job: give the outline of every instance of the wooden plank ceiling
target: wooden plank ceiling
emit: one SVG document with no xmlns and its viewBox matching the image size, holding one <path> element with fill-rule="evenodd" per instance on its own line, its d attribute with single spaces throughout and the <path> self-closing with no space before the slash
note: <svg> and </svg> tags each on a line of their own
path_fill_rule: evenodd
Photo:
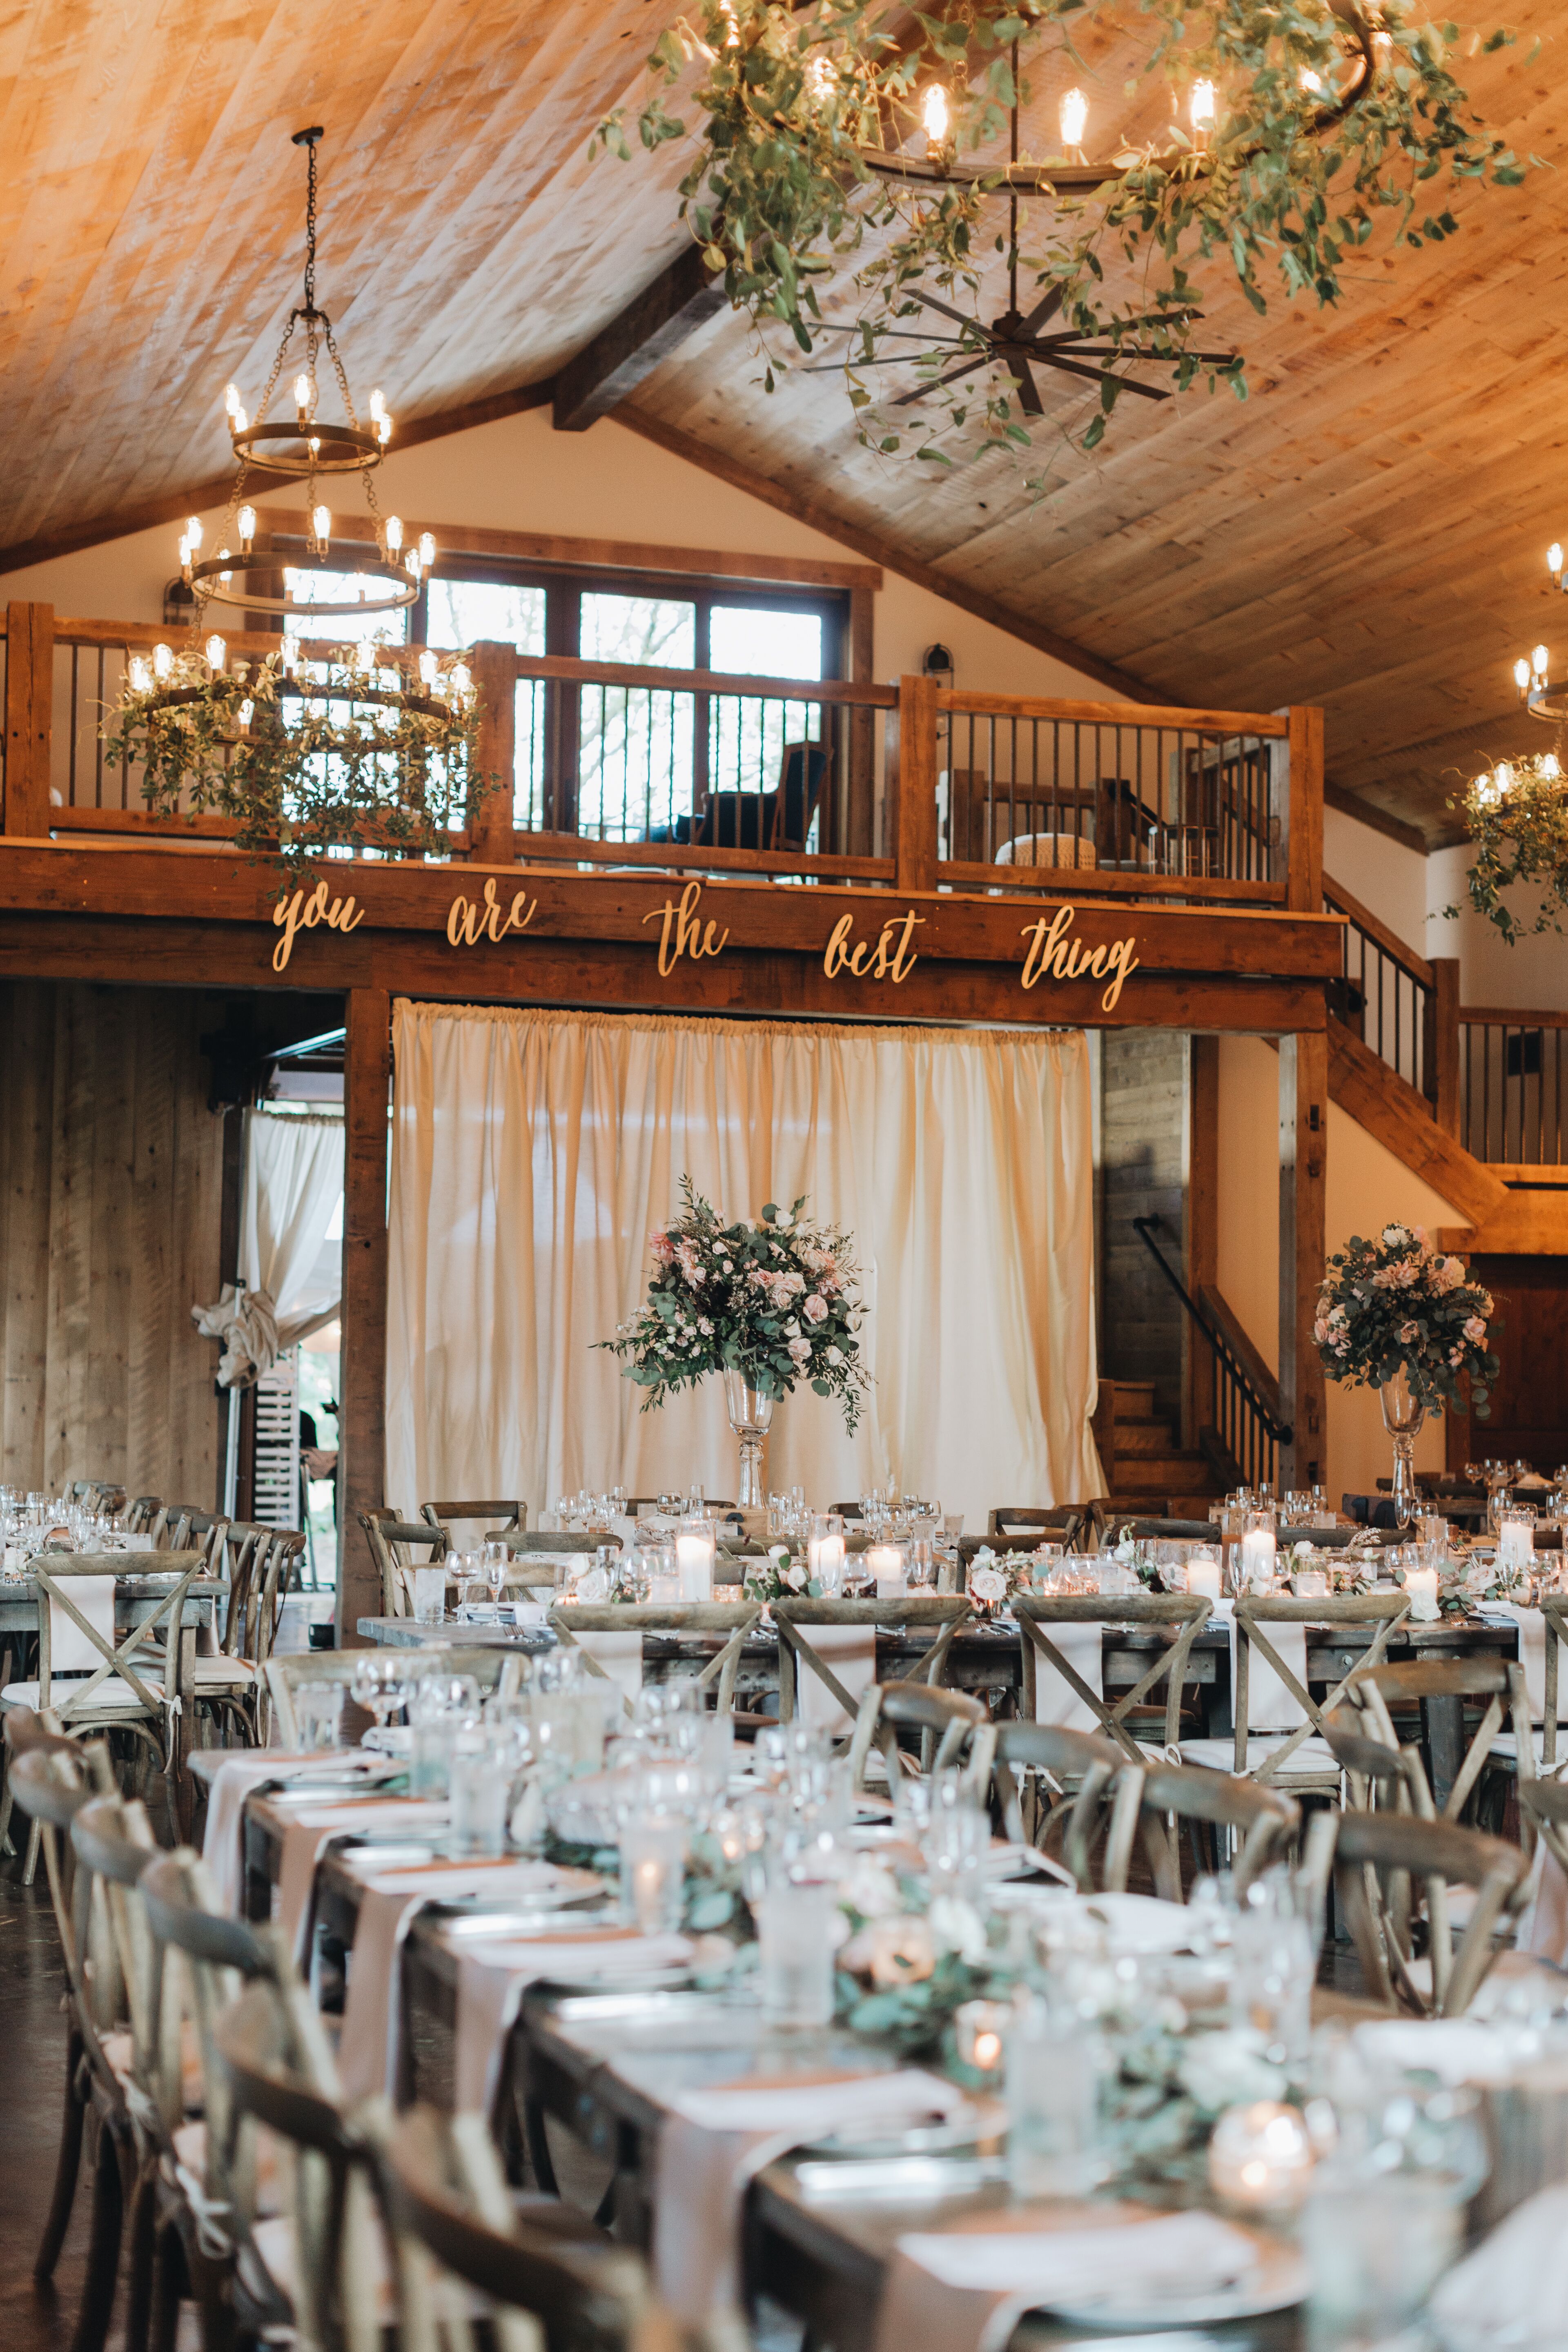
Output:
<svg viewBox="0 0 1568 2352">
<path fill-rule="evenodd" d="M 0 558 L 107 536 L 225 474 L 221 387 L 232 376 L 252 407 L 300 281 L 303 176 L 289 132 L 323 122 L 321 289 L 356 388 L 382 385 L 400 427 L 438 429 L 547 383 L 682 248 L 672 194 L 681 153 L 588 163 L 587 135 L 606 106 L 637 94 L 659 0 L 30 0 L 0 21 L 0 97 L 8 166 L 0 193 Z M 1362 260 L 1338 311 L 1282 305 L 1259 322 L 1237 295 L 1211 300 L 1204 340 L 1246 350 L 1253 393 L 1121 404 L 1107 446 L 1089 459 L 1063 446 L 1045 499 L 994 457 L 952 475 L 860 450 L 835 374 L 794 375 L 765 395 L 755 336 L 728 314 L 697 330 L 629 396 L 622 419 L 809 506 L 818 520 L 1066 640 L 1164 698 L 1259 708 L 1311 700 L 1326 706 L 1331 787 L 1433 842 L 1458 837 L 1446 799 L 1481 760 L 1551 740 L 1516 709 L 1510 674 L 1513 656 L 1543 637 L 1568 673 L 1568 610 L 1551 599 L 1543 549 L 1568 530 L 1563 381 L 1568 172 L 1534 173 L 1523 190 L 1458 194 L 1459 235 L 1444 247 Z M 1463 68 L 1483 112 L 1520 148 L 1563 163 L 1552 0 L 1523 0 L 1516 48 Z M 1109 65 L 1090 88 L 1097 119 L 1122 85 Z M 1066 393 L 1059 421 L 1081 423 L 1089 391 Z M 1041 78 L 1038 144 L 1058 91 Z"/>
</svg>

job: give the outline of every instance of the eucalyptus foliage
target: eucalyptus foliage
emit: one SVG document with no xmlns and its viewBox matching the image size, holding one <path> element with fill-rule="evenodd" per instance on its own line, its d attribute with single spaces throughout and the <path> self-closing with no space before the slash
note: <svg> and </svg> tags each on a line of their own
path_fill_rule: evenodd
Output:
<svg viewBox="0 0 1568 2352">
<path fill-rule="evenodd" d="M 853 309 L 845 373 L 863 443 L 946 463 L 980 446 L 1029 447 L 1016 382 L 998 362 L 962 385 L 936 385 L 956 354 L 934 347 L 911 374 L 930 386 L 921 410 L 889 411 L 868 374 L 888 335 L 941 334 L 920 292 L 973 309 L 984 267 L 999 253 L 1017 270 L 1021 312 L 1059 289 L 1058 325 L 1107 348 L 1109 375 L 1077 436 L 1087 449 L 1101 439 L 1135 349 L 1179 391 L 1202 379 L 1246 396 L 1244 359 L 1202 361 L 1193 341 L 1198 305 L 1223 275 L 1262 313 L 1270 295 L 1337 302 L 1345 262 L 1378 245 L 1439 243 L 1457 229 L 1447 194 L 1465 179 L 1514 186 L 1526 168 L 1476 117 L 1451 67 L 1458 28 L 1426 23 L 1401 0 L 1355 10 L 1344 0 L 1020 0 L 1010 8 L 968 0 L 947 14 L 906 13 L 877 0 L 703 0 L 699 13 L 663 30 L 648 62 L 654 86 L 635 123 L 645 149 L 692 136 L 696 151 L 679 186 L 680 211 L 735 308 L 792 339 L 797 363 L 846 342 L 823 343 L 826 283 L 847 274 Z M 1131 111 L 1150 85 L 1169 85 L 1173 117 L 1200 77 L 1215 85 L 1217 119 L 1201 141 L 1173 120 L 1155 145 L 1110 157 L 1119 174 L 1093 192 L 1019 195 L 1016 246 L 1002 205 L 1006 165 L 979 186 L 951 180 L 912 187 L 873 175 L 860 152 L 908 142 L 921 86 L 940 78 L 950 95 L 957 155 L 989 161 L 1033 68 L 1062 59 L 1086 76 L 1076 47 L 1089 25 L 1138 39 L 1141 63 L 1126 92 Z M 1348 51 L 1361 42 L 1375 62 L 1360 95 L 1334 120 Z M 630 156 L 625 109 L 601 122 L 595 144 Z M 767 389 L 782 363 L 776 338 L 768 340 Z M 1479 45 L 1492 51 L 1512 38 L 1497 30 Z M 1062 166 L 1061 153 L 1021 160 Z"/>
<path fill-rule="evenodd" d="M 1568 908 L 1568 783 L 1555 751 L 1503 763 L 1471 782 L 1462 803 L 1463 816 L 1477 852 L 1467 879 L 1472 907 L 1498 928 L 1510 945 L 1521 937 L 1551 930 L 1562 933 Z M 1533 922 L 1523 920 L 1507 905 L 1504 894 L 1521 884 L 1541 893 Z"/>
<path fill-rule="evenodd" d="M 500 781 L 481 774 L 476 757 L 477 706 L 465 666 L 453 665 L 430 692 L 373 703 L 362 698 L 378 674 L 372 666 L 312 662 L 301 695 L 291 693 L 282 654 L 215 671 L 199 654 L 175 655 L 166 675 L 132 683 L 104 725 L 104 756 L 140 770 L 147 806 L 167 815 L 217 814 L 237 824 L 236 845 L 254 855 L 271 855 L 290 874 L 331 849 L 367 850 L 414 856 L 450 855 L 452 830 L 463 826 Z"/>
</svg>

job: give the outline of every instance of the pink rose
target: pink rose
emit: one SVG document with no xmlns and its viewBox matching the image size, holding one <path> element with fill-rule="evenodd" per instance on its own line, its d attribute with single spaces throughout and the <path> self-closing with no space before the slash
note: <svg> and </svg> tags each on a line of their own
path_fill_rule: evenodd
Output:
<svg viewBox="0 0 1568 2352">
<path fill-rule="evenodd" d="M 809 1361 L 812 1351 L 812 1343 L 807 1338 L 802 1337 L 788 1341 L 788 1353 L 798 1368 Z"/>
<path fill-rule="evenodd" d="M 1473 1315 L 1468 1318 L 1463 1327 L 1463 1336 L 1478 1347 L 1484 1345 L 1487 1336 L 1487 1326 L 1480 1317 Z"/>
<path fill-rule="evenodd" d="M 808 1320 L 819 1324 L 826 1318 L 828 1310 L 826 1301 L 819 1296 L 813 1294 L 804 1300 L 803 1311 Z"/>
<path fill-rule="evenodd" d="M 652 1256 L 660 1265 L 667 1265 L 673 1262 L 675 1251 L 667 1229 L 656 1228 L 649 1232 L 647 1238 L 647 1246 Z"/>
</svg>

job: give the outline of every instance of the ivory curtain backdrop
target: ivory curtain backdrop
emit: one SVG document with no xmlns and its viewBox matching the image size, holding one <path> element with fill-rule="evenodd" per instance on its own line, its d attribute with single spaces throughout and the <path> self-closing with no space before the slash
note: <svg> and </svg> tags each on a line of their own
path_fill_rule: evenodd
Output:
<svg viewBox="0 0 1568 2352">
<path fill-rule="evenodd" d="M 251 1111 L 247 1115 L 245 1171 L 240 1223 L 239 1266 L 250 1290 L 265 1289 L 270 1295 L 277 1315 L 280 1351 L 329 1321 L 338 1309 L 340 1286 L 335 1264 L 323 1283 L 320 1265 L 328 1232 L 340 1212 L 344 1191 L 344 1135 L 342 1118 Z"/>
<path fill-rule="evenodd" d="M 820 1506 L 861 1493 L 889 1475 L 982 1528 L 991 1504 L 1079 1499 L 1101 1488 L 1089 1423 L 1097 1388 L 1092 1299 L 1090 1085 L 1083 1034 L 828 1026 L 444 1007 L 396 1003 L 388 1314 L 387 1497 L 402 1510 L 439 1494 L 519 1494 L 537 1511 L 582 1486 L 658 1494 L 700 1476 L 710 1496 L 733 1496 L 738 1462 L 716 1377 L 642 1415 L 641 1392 L 593 1342 L 610 1337 L 644 1295 L 648 1231 L 675 1213 L 683 1172 L 728 1221 L 808 1194 L 812 1214 L 854 1235 L 868 1311 L 862 1335 L 876 1381 L 855 1437 L 830 1402 L 804 1389 L 776 1405 L 765 1468 L 773 1490 L 799 1482 Z"/>
</svg>

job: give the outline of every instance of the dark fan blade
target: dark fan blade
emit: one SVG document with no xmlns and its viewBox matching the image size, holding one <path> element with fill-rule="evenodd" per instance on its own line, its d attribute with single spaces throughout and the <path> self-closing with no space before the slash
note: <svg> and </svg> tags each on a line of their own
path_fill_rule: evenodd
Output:
<svg viewBox="0 0 1568 2352">
<path fill-rule="evenodd" d="M 1018 382 L 1018 395 L 1021 407 L 1028 415 L 1044 416 L 1044 406 L 1027 361 L 1021 358 L 1015 358 L 1006 362 Z"/>
<path fill-rule="evenodd" d="M 878 340 L 911 340 L 929 344 L 931 338 L 916 334 L 911 331 L 904 331 L 883 329 L 878 331 Z M 859 331 L 858 324 L 839 324 L 835 322 L 816 321 L 814 328 L 815 332 L 838 331 L 854 333 Z"/>
<path fill-rule="evenodd" d="M 1230 364 L 1237 355 L 1233 352 L 1184 352 L 1179 354 L 1145 351 L 1135 347 L 1079 343 L 1064 338 L 1052 340 L 1049 344 L 1041 346 L 1041 356 L 1047 351 L 1064 350 L 1073 357 L 1083 359 L 1102 358 L 1143 361 L 1156 364 L 1173 365 L 1177 357 L 1188 357 L 1200 363 Z"/>
<path fill-rule="evenodd" d="M 918 289 L 910 289 L 924 306 L 931 308 L 952 319 L 967 331 L 978 336 L 984 336 L 985 331 L 979 322 L 961 313 L 948 304 L 935 297 Z"/>
<path fill-rule="evenodd" d="M 957 382 L 987 363 L 985 356 L 980 356 L 932 383 L 923 384 L 894 400 L 891 404 L 896 406 L 910 404 L 931 391 Z"/>
<path fill-rule="evenodd" d="M 1130 377 L 1114 377 L 1110 369 L 1099 369 L 1082 366 L 1054 352 L 1040 354 L 1043 362 L 1058 370 L 1095 383 L 1113 381 L 1124 391 L 1154 400 L 1163 401 L 1173 397 L 1171 392 L 1145 385 Z"/>
<path fill-rule="evenodd" d="M 858 368 L 871 365 L 918 364 L 924 356 L 938 346 L 927 341 L 923 352 L 911 354 L 896 354 L 868 361 L 857 356 L 824 365 L 799 366 L 789 369 L 792 373 L 843 373 L 846 368 Z M 959 347 L 955 344 L 950 347 L 956 352 Z"/>
<path fill-rule="evenodd" d="M 1064 299 L 1065 288 L 1059 283 L 1050 289 L 1038 305 L 1022 321 L 1021 335 L 1026 337 L 1033 334 L 1058 311 Z"/>
</svg>

